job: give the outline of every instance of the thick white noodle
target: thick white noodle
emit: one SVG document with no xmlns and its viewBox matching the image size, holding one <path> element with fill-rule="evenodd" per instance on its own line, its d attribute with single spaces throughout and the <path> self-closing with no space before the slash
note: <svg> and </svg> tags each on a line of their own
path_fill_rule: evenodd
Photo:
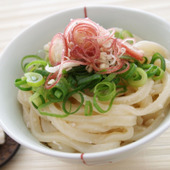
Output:
<svg viewBox="0 0 170 170">
<path fill-rule="evenodd" d="M 158 127 L 168 112 L 167 107 L 169 105 L 170 93 L 169 86 L 170 88 L 170 67 L 169 54 L 167 50 L 159 44 L 149 41 L 139 41 L 134 45 L 138 48 L 144 51 L 145 56 L 150 59 L 154 52 L 158 52 L 166 58 L 167 68 L 163 79 L 158 81 L 148 80 L 144 86 L 139 88 L 129 89 L 126 95 L 116 97 L 112 107 L 107 113 L 103 114 L 99 113 L 94 107 L 94 114 L 91 116 L 84 116 L 84 106 L 76 113 L 65 118 L 59 118 L 47 116 L 42 116 L 32 105 L 29 101 L 29 97 L 32 95 L 31 92 L 18 91 L 18 101 L 23 105 L 23 118 L 27 127 L 28 127 L 34 136 L 41 142 L 56 150 L 67 152 L 79 152 L 83 153 L 88 152 L 97 152 L 116 148 L 135 141 L 143 137 Z M 57 106 L 52 104 L 45 108 L 43 111 L 60 114 L 64 114 L 61 108 L 61 102 Z M 109 103 L 105 102 L 99 102 L 102 109 L 107 109 Z M 93 98 L 83 93 L 85 101 L 89 100 L 92 102 Z M 80 103 L 80 96 L 76 94 L 72 96 Z"/>
</svg>

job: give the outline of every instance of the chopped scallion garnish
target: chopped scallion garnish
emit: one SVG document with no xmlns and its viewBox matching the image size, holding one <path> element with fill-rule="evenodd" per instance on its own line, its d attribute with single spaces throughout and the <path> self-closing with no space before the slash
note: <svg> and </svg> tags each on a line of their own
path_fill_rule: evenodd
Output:
<svg viewBox="0 0 170 170">
<path fill-rule="evenodd" d="M 99 113 L 105 113 L 109 111 L 113 104 L 115 97 L 119 95 L 123 95 L 127 90 L 127 86 L 131 86 L 137 88 L 142 86 L 146 83 L 147 79 L 151 78 L 154 80 L 158 80 L 163 78 L 166 67 L 165 60 L 159 53 L 155 53 L 152 57 L 150 64 L 146 57 L 139 61 L 139 60 L 129 55 L 123 55 L 119 58 L 126 64 L 114 72 L 104 69 L 88 71 L 86 67 L 83 62 L 79 62 L 78 66 L 74 66 L 70 69 L 60 68 L 55 72 L 51 73 L 46 70 L 46 66 L 50 65 L 49 61 L 43 59 L 38 56 L 34 55 L 25 56 L 21 62 L 21 66 L 24 72 L 24 76 L 19 79 L 15 79 L 15 86 L 21 90 L 26 91 L 32 91 L 32 95 L 29 99 L 33 106 L 38 110 L 41 115 L 63 118 L 76 113 L 84 104 L 84 112 L 85 116 L 92 116 L 94 107 Z M 61 114 L 46 112 L 43 110 L 51 104 L 59 103 L 57 102 L 62 102 L 63 115 Z M 133 36 L 127 31 L 123 31 L 119 32 L 116 32 L 115 35 L 122 39 Z M 93 97 L 92 101 L 84 100 L 83 93 L 86 93 L 88 91 Z M 77 93 L 80 99 L 75 108 L 73 100 L 73 95 Z M 107 108 L 103 108 L 99 103 L 105 102 L 109 103 Z M 59 81 L 55 80 L 60 77 Z M 155 61 L 159 60 L 159 62 Z"/>
</svg>

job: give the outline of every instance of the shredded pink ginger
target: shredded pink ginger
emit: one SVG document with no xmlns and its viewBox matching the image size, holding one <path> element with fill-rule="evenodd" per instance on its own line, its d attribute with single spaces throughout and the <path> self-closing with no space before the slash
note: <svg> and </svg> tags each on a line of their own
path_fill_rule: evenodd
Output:
<svg viewBox="0 0 170 170">
<path fill-rule="evenodd" d="M 129 65 L 128 61 L 120 58 L 123 55 L 128 55 L 138 60 L 142 60 L 143 56 L 143 53 L 132 45 L 126 42 L 128 39 L 123 40 L 119 39 L 114 36 L 115 30 L 114 28 L 109 29 L 105 29 L 101 26 L 94 22 L 88 18 L 82 19 L 75 19 L 70 22 L 65 29 L 64 33 L 59 33 L 55 35 L 51 41 L 49 51 L 49 59 L 51 64 L 54 68 L 55 71 L 51 72 L 47 78 L 45 86 L 48 90 L 57 84 L 62 76 L 62 69 L 72 68 L 74 66 L 85 65 L 92 70 L 96 72 L 100 72 L 102 74 L 108 74 L 116 72 L 118 74 L 125 72 L 129 69 Z M 54 80 L 52 84 L 49 84 L 49 82 L 52 78 Z M 119 70 L 125 65 L 126 65 L 125 69 Z M 132 39 L 135 44 L 135 40 L 131 38 Z"/>
</svg>

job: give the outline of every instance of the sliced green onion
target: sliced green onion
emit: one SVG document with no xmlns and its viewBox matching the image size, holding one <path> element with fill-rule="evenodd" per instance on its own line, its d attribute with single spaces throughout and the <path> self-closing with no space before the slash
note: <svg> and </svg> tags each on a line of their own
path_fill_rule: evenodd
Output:
<svg viewBox="0 0 170 170">
<path fill-rule="evenodd" d="M 26 59 L 37 59 L 35 60 L 39 59 L 37 60 L 42 60 L 42 58 L 36 55 L 28 55 L 24 57 L 23 57 L 21 61 L 21 67 L 24 72 L 25 72 L 25 64 L 24 63 Z"/>
<path fill-rule="evenodd" d="M 24 68 L 24 72 L 33 71 L 38 68 L 43 66 L 44 68 L 47 64 L 47 62 L 43 60 L 37 60 L 33 61 L 27 64 Z"/>
<path fill-rule="evenodd" d="M 119 58 L 126 60 L 127 60 L 132 63 L 137 62 L 139 61 L 134 58 L 130 56 L 124 55 L 123 55 Z"/>
<path fill-rule="evenodd" d="M 119 37 L 120 39 L 124 39 L 129 37 L 133 37 L 133 34 L 127 30 L 122 30 L 121 32 L 120 30 Z"/>
<path fill-rule="evenodd" d="M 91 116 L 93 112 L 93 110 L 92 103 L 90 101 L 86 101 L 85 106 L 85 116 Z"/>
<path fill-rule="evenodd" d="M 26 79 L 16 79 L 14 84 L 15 84 L 16 87 L 23 91 L 28 91 L 32 90 L 32 87 L 28 85 Z"/>
<path fill-rule="evenodd" d="M 104 78 L 103 82 L 109 82 L 113 81 L 116 76 L 116 74 L 114 73 L 112 73 L 110 74 Z"/>
<path fill-rule="evenodd" d="M 148 58 L 144 56 L 143 59 L 144 59 L 143 64 L 147 64 L 148 62 Z"/>
<path fill-rule="evenodd" d="M 159 67 L 155 65 L 151 64 L 143 64 L 142 68 L 145 69 L 147 74 L 148 78 L 152 77 L 153 81 L 154 80 L 162 79 L 164 74 L 164 71 Z"/>
<path fill-rule="evenodd" d="M 116 95 L 116 94 L 113 96 L 112 97 L 109 104 L 108 108 L 105 110 L 102 109 L 97 102 L 97 94 L 94 94 L 93 99 L 93 104 L 96 109 L 101 113 L 106 113 L 107 112 L 111 109 L 114 99 Z"/>
<path fill-rule="evenodd" d="M 45 101 L 42 95 L 40 95 L 36 98 L 35 98 L 31 101 L 33 105 L 36 109 L 41 105 L 45 103 Z"/>
<path fill-rule="evenodd" d="M 119 34 L 120 34 L 117 30 L 114 34 L 115 37 L 118 38 L 119 38 Z"/>
<path fill-rule="evenodd" d="M 90 76 L 87 76 L 78 80 L 78 85 L 87 84 L 92 83 L 92 81 L 98 82 L 101 81 L 102 77 L 102 75 L 100 74 L 94 74 Z"/>
<path fill-rule="evenodd" d="M 76 87 L 77 82 L 74 76 L 73 75 L 69 75 L 67 78 L 67 80 L 71 87 L 74 88 Z"/>
<path fill-rule="evenodd" d="M 41 115 L 54 117 L 61 118 L 67 117 L 69 115 L 67 114 L 60 115 L 60 114 L 45 112 L 41 110 L 46 107 L 52 103 L 54 102 L 48 102 L 46 103 L 45 103 L 39 106 L 37 109 Z"/>
<path fill-rule="evenodd" d="M 63 92 L 62 94 L 61 90 L 57 89 L 58 90 L 55 90 L 54 94 L 57 98 L 61 98 L 63 96 Z"/>
<path fill-rule="evenodd" d="M 141 68 L 137 67 L 136 70 L 135 74 L 129 79 L 127 80 L 129 84 L 130 85 L 134 87 L 140 87 L 144 85 L 146 83 L 147 79 L 147 75 L 145 71 Z"/>
<path fill-rule="evenodd" d="M 114 78 L 113 81 L 116 85 L 120 83 L 121 82 L 121 78 L 117 76 L 117 77 Z"/>
<path fill-rule="evenodd" d="M 129 70 L 124 73 L 120 74 L 122 78 L 126 79 L 126 80 L 133 76 L 134 72 L 135 72 L 137 67 L 136 64 L 132 63 L 131 62 Z"/>
<path fill-rule="evenodd" d="M 38 86 L 40 87 L 32 87 L 32 91 L 35 93 L 33 94 L 38 93 L 40 96 L 41 94 L 44 98 L 45 99 L 46 99 L 46 95 L 48 90 L 47 90 L 42 86 Z"/>
<path fill-rule="evenodd" d="M 158 70 L 156 74 L 152 77 L 154 81 L 155 80 L 159 80 L 163 78 L 165 72 L 160 68 L 158 68 Z"/>
<path fill-rule="evenodd" d="M 44 84 L 45 81 L 42 75 L 34 72 L 27 72 L 29 73 L 25 73 L 24 75 L 26 78 L 27 84 L 33 87 L 38 87 Z"/>
<path fill-rule="evenodd" d="M 67 81 L 65 80 L 67 79 L 62 78 L 53 88 L 49 89 L 47 93 L 47 97 L 49 101 L 58 102 L 63 101 L 67 94 L 68 94 L 69 90 L 69 85 Z"/>
<path fill-rule="evenodd" d="M 114 99 L 116 95 L 116 87 L 115 83 L 111 82 L 101 82 L 97 84 L 94 89 L 93 104 L 96 109 L 101 113 L 105 113 L 109 110 L 110 110 L 111 107 Z M 102 109 L 97 102 L 97 97 L 99 101 L 109 101 L 110 99 L 110 102 L 108 108 L 105 110 Z"/>
<path fill-rule="evenodd" d="M 152 77 L 157 73 L 159 68 L 157 66 L 153 65 L 151 65 L 151 67 L 146 71 L 148 78 Z"/>
<path fill-rule="evenodd" d="M 75 91 L 70 92 L 65 98 L 62 104 L 62 108 L 65 113 L 69 115 L 72 114 L 76 113 L 81 107 L 82 106 L 84 101 L 84 97 L 83 97 L 82 93 L 78 92 L 74 90 Z M 77 110 L 71 111 L 69 108 L 69 112 L 66 108 L 66 104 L 68 101 L 68 99 L 75 93 L 76 93 L 80 95 L 81 100 L 79 106 L 75 109 Z"/>
<path fill-rule="evenodd" d="M 166 65 L 164 57 L 160 54 L 159 53 L 155 53 L 152 57 L 150 64 L 154 64 L 157 59 L 159 59 L 161 62 L 161 68 L 164 72 L 166 69 Z"/>
<path fill-rule="evenodd" d="M 82 91 L 85 87 L 87 90 L 87 88 L 91 89 L 95 88 L 93 87 L 102 80 L 102 75 L 100 74 L 91 74 L 93 75 L 80 76 L 76 76 L 77 82 L 77 86 L 79 89 L 79 86 L 84 88 L 81 89 Z"/>
<path fill-rule="evenodd" d="M 120 32 L 118 31 L 115 32 L 114 36 L 117 38 L 124 39 L 130 37 L 132 38 L 133 36 L 133 34 L 127 30 L 121 30 Z M 131 41 L 128 42 L 131 43 Z"/>
<path fill-rule="evenodd" d="M 34 93 L 34 94 L 29 97 L 29 102 L 31 102 L 37 98 L 38 98 L 40 94 L 37 92 Z"/>
<path fill-rule="evenodd" d="M 115 83 L 111 82 L 113 83 L 109 82 L 101 82 L 97 84 L 94 89 L 94 94 L 96 94 L 96 95 L 100 101 L 107 101 L 111 99 L 116 93 L 116 87 Z"/>
<path fill-rule="evenodd" d="M 73 67 L 70 71 L 69 69 L 68 73 L 81 73 L 87 70 L 84 68 L 87 66 L 79 65 L 81 66 Z"/>
</svg>

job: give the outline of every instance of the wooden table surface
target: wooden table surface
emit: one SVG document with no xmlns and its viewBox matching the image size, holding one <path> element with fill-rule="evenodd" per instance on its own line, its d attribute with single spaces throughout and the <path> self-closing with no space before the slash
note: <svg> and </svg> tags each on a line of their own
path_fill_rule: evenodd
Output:
<svg viewBox="0 0 170 170">
<path fill-rule="evenodd" d="M 61 10 L 84 5 L 119 5 L 128 7 L 141 9 L 158 15 L 164 18 L 170 23 L 170 0 L 85 0 L 22 0 L 0 0 L 0 54 L 10 41 L 20 32 L 31 24 L 48 15 Z M 11 161 L 1 168 L 3 170 L 34 170 L 41 169 L 74 170 L 91 170 L 95 169 L 102 170 L 102 169 L 111 170 L 170 170 L 170 128 L 159 137 L 149 146 L 135 156 L 123 161 L 116 163 L 107 165 L 99 166 L 88 166 L 65 163 L 60 161 L 53 157 L 43 155 L 21 146 L 19 150 L 15 156 Z"/>
</svg>

